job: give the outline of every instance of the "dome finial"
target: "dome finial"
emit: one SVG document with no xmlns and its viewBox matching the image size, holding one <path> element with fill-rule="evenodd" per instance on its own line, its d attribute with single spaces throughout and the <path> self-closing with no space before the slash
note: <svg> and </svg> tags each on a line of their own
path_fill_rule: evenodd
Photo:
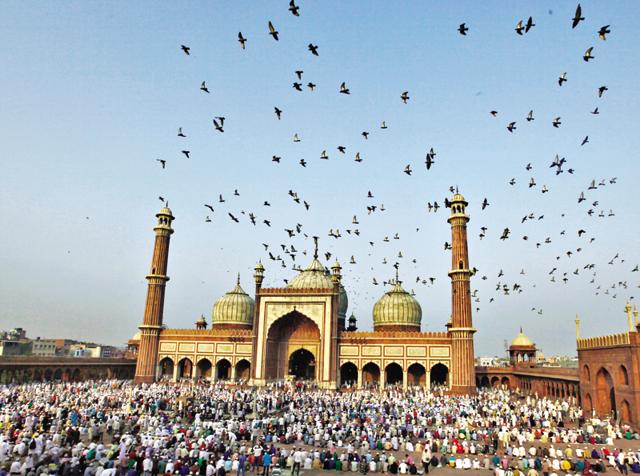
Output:
<svg viewBox="0 0 640 476">
<path fill-rule="evenodd" d="M 240 283 L 240 274 L 238 271 L 237 276 L 237 284 L 239 287 Z"/>
<path fill-rule="evenodd" d="M 314 259 L 318 259 L 318 237 L 316 236 L 313 237 L 314 245 Z"/>
</svg>

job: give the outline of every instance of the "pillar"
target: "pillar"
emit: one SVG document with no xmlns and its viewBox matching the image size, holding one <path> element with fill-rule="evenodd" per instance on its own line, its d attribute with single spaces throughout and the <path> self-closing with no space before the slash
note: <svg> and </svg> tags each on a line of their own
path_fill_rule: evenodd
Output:
<svg viewBox="0 0 640 476">
<path fill-rule="evenodd" d="M 151 273 L 146 276 L 148 283 L 146 302 L 143 322 L 140 327 L 141 335 L 134 383 L 150 383 L 155 381 L 157 364 L 160 335 L 163 323 L 163 312 L 166 282 L 170 279 L 167 275 L 167 268 L 170 238 L 173 231 L 171 224 L 174 218 L 170 209 L 164 206 L 156 215 L 158 224 L 154 227 L 155 235 L 155 242 L 151 266 Z"/>
<path fill-rule="evenodd" d="M 358 369 L 358 377 L 357 388 L 359 389 L 363 388 L 363 380 L 364 376 L 363 369 L 362 367 Z"/>
<path fill-rule="evenodd" d="M 451 226 L 452 270 L 448 273 L 451 279 L 452 309 L 451 325 L 449 331 L 452 341 L 452 367 L 450 371 L 450 388 L 453 394 L 476 394 L 475 381 L 474 343 L 473 338 L 475 331 L 472 325 L 472 301 L 470 289 L 470 282 L 471 272 L 469 264 L 467 237 L 467 225 L 469 218 L 466 214 L 467 203 L 462 195 L 456 193 L 450 204 L 451 214 L 447 221 Z"/>
<path fill-rule="evenodd" d="M 178 378 L 179 367 L 179 363 L 177 362 L 176 362 L 173 367 L 173 381 L 176 382 L 177 382 Z"/>
<path fill-rule="evenodd" d="M 386 385 L 386 367 L 385 369 L 384 367 L 380 369 L 380 379 L 379 386 L 382 390 Z"/>
<path fill-rule="evenodd" d="M 403 369 L 403 389 L 406 390 L 407 390 L 408 386 L 408 371 L 405 369 Z"/>
<path fill-rule="evenodd" d="M 235 382 L 236 380 L 236 366 L 234 365 L 232 365 L 230 371 L 231 369 L 231 382 Z"/>
</svg>

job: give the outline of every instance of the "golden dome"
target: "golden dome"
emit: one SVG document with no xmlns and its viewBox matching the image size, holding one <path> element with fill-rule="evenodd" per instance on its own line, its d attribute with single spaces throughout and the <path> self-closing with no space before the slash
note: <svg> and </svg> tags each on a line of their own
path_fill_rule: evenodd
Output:
<svg viewBox="0 0 640 476">
<path fill-rule="evenodd" d="M 135 333 L 130 340 L 131 341 L 140 341 L 141 337 L 141 331 L 139 331 Z"/>
<path fill-rule="evenodd" d="M 290 282 L 287 287 L 294 289 L 333 289 L 333 283 L 331 278 L 324 266 L 319 262 L 317 258 L 314 258 L 311 263 Z"/>
<path fill-rule="evenodd" d="M 212 326 L 219 324 L 244 325 L 251 326 L 253 322 L 253 317 L 255 301 L 241 288 L 238 276 L 237 285 L 230 291 L 216 301 L 213 306 L 212 315 Z"/>
<path fill-rule="evenodd" d="M 373 310 L 373 316 L 374 330 L 383 330 L 384 326 L 408 328 L 415 328 L 418 332 L 420 329 L 422 313 L 420 304 L 413 296 L 402 288 L 400 282 L 396 281 L 391 290 L 386 292 L 375 304 Z"/>
<path fill-rule="evenodd" d="M 517 346 L 520 347 L 535 347 L 535 345 L 523 332 L 521 327 L 518 335 L 512 340 L 511 345 L 513 347 Z"/>
<path fill-rule="evenodd" d="M 461 194 L 457 193 L 453 196 L 452 201 L 453 202 L 465 202 L 465 200 L 464 198 Z"/>
</svg>

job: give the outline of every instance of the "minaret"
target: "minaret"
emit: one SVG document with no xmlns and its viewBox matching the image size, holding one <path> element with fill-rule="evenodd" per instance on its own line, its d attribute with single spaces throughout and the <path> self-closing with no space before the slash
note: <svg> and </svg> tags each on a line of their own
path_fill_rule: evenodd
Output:
<svg viewBox="0 0 640 476">
<path fill-rule="evenodd" d="M 473 336 L 476 331 L 472 326 L 472 309 L 470 287 L 471 272 L 468 259 L 467 232 L 467 223 L 470 219 L 466 214 L 465 209 L 468 204 L 462 195 L 456 192 L 450 204 L 451 212 L 448 222 L 451 226 L 452 234 L 452 268 L 449 274 L 452 284 L 452 314 L 451 325 L 448 330 L 452 338 L 452 359 L 451 392 L 455 394 L 472 394 L 476 392 Z"/>
<path fill-rule="evenodd" d="M 163 323 L 163 313 L 165 289 L 166 283 L 169 279 L 167 275 L 167 267 L 170 237 L 174 230 L 170 227 L 174 218 L 171 211 L 168 207 L 163 207 L 156 216 L 158 221 L 154 228 L 155 234 L 155 241 L 150 274 L 146 276 L 148 287 L 143 323 L 139 327 L 141 335 L 134 383 L 151 383 L 155 381 L 158 356 L 159 338 Z"/>
</svg>

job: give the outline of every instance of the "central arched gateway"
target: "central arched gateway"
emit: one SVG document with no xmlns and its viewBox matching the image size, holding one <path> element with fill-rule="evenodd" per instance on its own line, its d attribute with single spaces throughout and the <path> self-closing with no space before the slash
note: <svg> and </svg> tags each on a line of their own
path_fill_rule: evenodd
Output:
<svg viewBox="0 0 640 476">
<path fill-rule="evenodd" d="M 295 378 L 316 379 L 316 364 L 320 349 L 320 332 L 315 322 L 296 310 L 278 319 L 271 325 L 267 336 L 265 360 L 265 376 L 267 380 L 274 380 L 283 379 L 290 375 Z"/>
</svg>

